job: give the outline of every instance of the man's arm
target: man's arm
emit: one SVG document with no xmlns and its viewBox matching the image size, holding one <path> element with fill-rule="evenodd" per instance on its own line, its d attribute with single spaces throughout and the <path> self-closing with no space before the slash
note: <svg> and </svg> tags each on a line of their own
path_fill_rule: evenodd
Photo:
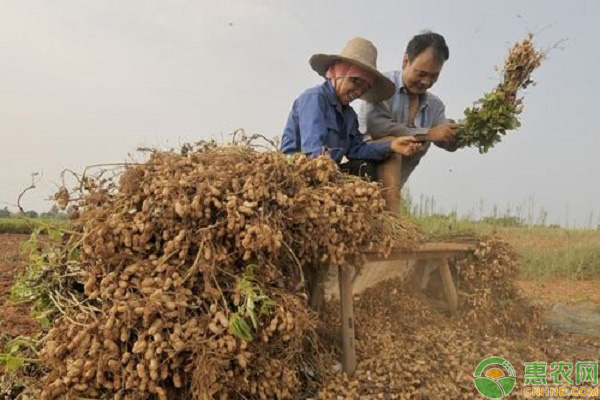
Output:
<svg viewBox="0 0 600 400">
<path fill-rule="evenodd" d="M 370 135 L 374 140 L 387 136 L 410 136 L 418 134 L 426 134 L 428 140 L 434 142 L 437 146 L 445 149 L 449 151 L 455 151 L 457 148 L 454 136 L 459 126 L 445 117 L 445 106 L 441 102 L 433 119 L 431 128 L 410 128 L 403 124 L 398 122 L 393 118 L 389 101 L 382 101 L 384 102 L 374 103 L 365 102 L 361 110 L 361 115 L 363 118 L 363 122 L 366 127 L 366 134 Z"/>
<path fill-rule="evenodd" d="M 346 157 L 351 160 L 354 159 L 360 159 L 381 161 L 386 158 L 392 153 L 391 144 L 390 142 L 370 143 L 365 142 L 363 137 L 358 128 L 358 118 L 354 118 L 349 121 L 349 148 Z"/>
<path fill-rule="evenodd" d="M 372 139 L 379 139 L 386 136 L 409 136 L 417 134 L 425 134 L 430 130 L 427 128 L 410 128 L 403 124 L 396 121 L 392 115 L 389 100 L 375 103 L 364 102 L 362 107 L 361 114 L 364 120 L 366 134 L 370 135 Z"/>
<path fill-rule="evenodd" d="M 397 153 L 406 156 L 410 156 L 421 150 L 421 145 L 413 136 L 398 137 L 390 141 L 383 141 L 375 143 L 369 143 L 365 142 L 363 136 L 358 129 L 358 121 L 355 119 L 350 122 L 349 138 L 350 140 L 348 153 L 346 155 L 348 159 L 360 159 L 381 161 L 385 159 L 392 153 Z"/>
</svg>

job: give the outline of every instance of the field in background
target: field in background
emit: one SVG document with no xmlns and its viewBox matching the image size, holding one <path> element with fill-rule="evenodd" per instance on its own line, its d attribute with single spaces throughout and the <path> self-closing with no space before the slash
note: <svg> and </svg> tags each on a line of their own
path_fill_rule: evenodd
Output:
<svg viewBox="0 0 600 400">
<path fill-rule="evenodd" d="M 18 217 L 2 217 L 0 220 L 0 234 L 10 233 L 11 234 L 29 234 L 36 228 L 63 226 L 67 225 L 67 220 L 64 218 L 50 218 L 42 217 L 38 218 Z"/>
<path fill-rule="evenodd" d="M 520 265 L 521 279 L 530 280 L 551 280 L 558 279 L 583 280 L 600 278 L 600 225 L 597 225 L 592 212 L 585 229 L 568 228 L 547 224 L 548 214 L 542 209 L 537 211 L 533 202 L 526 207 L 506 208 L 503 213 L 498 213 L 498 207 L 494 206 L 492 214 L 484 217 L 480 211 L 478 219 L 474 217 L 475 212 L 465 216 L 457 216 L 456 212 L 445 214 L 436 213 L 435 198 L 421 197 L 417 203 L 411 198 L 409 193 L 403 193 L 403 213 L 419 225 L 429 238 L 437 238 L 474 233 L 481 235 L 497 234 L 510 243 L 522 257 Z"/>
<path fill-rule="evenodd" d="M 428 236 L 432 238 L 473 233 L 485 235 L 493 234 L 498 235 L 510 243 L 522 257 L 521 264 L 521 279 L 530 279 L 541 280 L 557 278 L 564 278 L 576 280 L 600 278 L 600 230 L 582 230 L 553 227 L 528 226 L 511 224 L 507 226 L 505 219 L 488 219 L 484 221 L 471 221 L 467 219 L 458 219 L 453 215 L 435 215 L 429 216 L 411 217 L 423 230 Z"/>
</svg>

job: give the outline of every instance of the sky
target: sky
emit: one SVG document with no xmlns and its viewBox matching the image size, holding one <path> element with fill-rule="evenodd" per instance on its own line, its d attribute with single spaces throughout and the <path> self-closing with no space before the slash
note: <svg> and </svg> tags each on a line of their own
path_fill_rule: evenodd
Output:
<svg viewBox="0 0 600 400">
<path fill-rule="evenodd" d="M 474 148 L 451 153 L 433 147 L 408 181 L 412 199 L 434 198 L 436 212 L 454 211 L 477 218 L 491 213 L 493 209 L 536 219 L 542 209 L 548 213 L 547 223 L 595 228 L 600 222 L 600 162 L 597 154 L 600 81 L 596 70 L 600 64 L 600 0 L 547 0 L 364 1 L 204 0 L 197 1 L 101 0 L 0 0 L 0 137 L 3 151 L 0 157 L 0 208 L 14 209 L 19 193 L 31 183 L 31 173 L 39 172 L 36 190 L 29 191 L 22 200 L 23 208 L 47 211 L 53 204 L 46 199 L 59 188 L 61 170 L 83 171 L 86 166 L 140 159 L 135 153 L 137 147 L 169 148 L 204 139 L 226 139 L 237 128 L 271 137 L 280 136 L 294 99 L 305 89 L 322 82 L 307 64 L 312 53 L 338 53 L 348 40 L 359 35 L 370 40 L 379 48 L 378 66 L 383 72 L 399 68 L 406 44 L 414 34 L 426 29 L 443 34 L 450 48 L 450 57 L 432 91 L 445 102 L 448 117 L 458 119 L 471 104 L 500 81 L 495 66 L 501 65 L 511 44 L 533 31 L 537 45 L 546 49 L 561 41 L 533 77 L 537 84 L 524 92 L 525 104 L 521 128 L 508 134 L 503 141 L 483 156 Z"/>
</svg>

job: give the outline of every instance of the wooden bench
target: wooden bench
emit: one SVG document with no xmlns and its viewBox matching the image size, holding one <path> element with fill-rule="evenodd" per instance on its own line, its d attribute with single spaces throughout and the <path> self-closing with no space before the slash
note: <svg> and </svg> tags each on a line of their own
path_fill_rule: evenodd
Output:
<svg viewBox="0 0 600 400">
<path fill-rule="evenodd" d="M 386 258 L 371 251 L 364 251 L 368 261 L 433 260 L 439 260 L 439 268 L 444 290 L 445 297 L 448 308 L 453 315 L 458 311 L 458 297 L 449 266 L 448 259 L 465 257 L 473 252 L 477 245 L 469 243 L 431 242 L 422 244 L 414 251 L 395 251 Z M 340 267 L 338 276 L 341 311 L 342 361 L 343 370 L 349 377 L 354 374 L 356 366 L 355 330 L 353 300 L 353 280 L 352 271 Z"/>
</svg>

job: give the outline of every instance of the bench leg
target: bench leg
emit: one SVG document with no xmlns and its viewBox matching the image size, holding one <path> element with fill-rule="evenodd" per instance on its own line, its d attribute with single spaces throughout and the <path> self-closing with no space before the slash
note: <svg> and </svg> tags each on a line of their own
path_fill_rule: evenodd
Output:
<svg viewBox="0 0 600 400">
<path fill-rule="evenodd" d="M 341 315 L 342 356 L 342 363 L 343 371 L 349 376 L 353 376 L 356 369 L 355 329 L 353 305 L 352 271 L 349 271 L 347 268 L 339 267 L 339 285 L 340 293 Z"/>
<path fill-rule="evenodd" d="M 308 276 L 309 294 L 309 306 L 314 312 L 320 313 L 322 309 L 324 303 L 325 293 L 325 284 L 327 269 L 321 266 L 318 270 L 312 272 L 312 276 Z"/>
<path fill-rule="evenodd" d="M 456 288 L 454 284 L 449 265 L 448 260 L 445 258 L 440 260 L 440 272 L 444 289 L 446 299 L 450 312 L 453 316 L 457 314 L 458 304 L 458 300 Z"/>
</svg>

